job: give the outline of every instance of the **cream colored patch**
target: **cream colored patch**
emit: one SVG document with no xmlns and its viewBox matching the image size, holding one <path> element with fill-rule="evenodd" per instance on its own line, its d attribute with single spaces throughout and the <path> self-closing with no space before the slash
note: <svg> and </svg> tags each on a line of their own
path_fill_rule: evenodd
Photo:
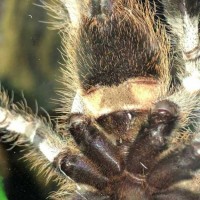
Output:
<svg viewBox="0 0 200 200">
<path fill-rule="evenodd" d="M 183 79 L 183 85 L 187 91 L 191 92 L 195 92 L 199 90 L 200 90 L 200 75 L 197 71 L 193 73 L 192 72 L 191 76 L 187 77 Z"/>
<path fill-rule="evenodd" d="M 50 145 L 47 141 L 43 141 L 43 142 L 39 144 L 39 148 L 40 150 L 47 159 L 51 162 L 53 162 L 56 157 L 57 157 L 60 152 L 61 151 L 54 146 Z"/>
<path fill-rule="evenodd" d="M 154 79 L 134 78 L 136 79 L 131 79 L 117 86 L 107 87 L 104 86 L 97 89 L 88 94 L 81 94 L 86 109 L 86 113 L 91 113 L 93 116 L 98 117 L 104 114 L 107 114 L 114 111 L 122 110 L 128 110 L 132 109 L 137 110 L 147 110 L 151 107 L 152 103 L 157 99 L 160 91 L 158 87 L 159 85 Z"/>
<path fill-rule="evenodd" d="M 198 46 L 199 42 L 199 30 L 198 32 L 199 18 L 197 17 L 190 17 L 188 13 L 185 10 L 185 13 L 183 17 L 184 27 L 185 32 L 184 30 L 183 44 L 183 48 L 184 52 L 187 52 L 192 50 Z"/>
<path fill-rule="evenodd" d="M 78 5 L 79 5 L 77 1 L 78 0 L 69 0 L 65 2 L 64 0 L 63 2 L 68 11 L 69 15 L 69 17 L 73 26 L 77 26 L 80 20 L 80 9 Z"/>
</svg>

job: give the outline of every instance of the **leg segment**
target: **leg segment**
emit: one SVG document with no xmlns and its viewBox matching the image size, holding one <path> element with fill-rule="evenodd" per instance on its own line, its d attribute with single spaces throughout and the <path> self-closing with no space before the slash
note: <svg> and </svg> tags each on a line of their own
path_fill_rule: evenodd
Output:
<svg viewBox="0 0 200 200">
<path fill-rule="evenodd" d="M 148 176 L 147 179 L 148 184 L 158 189 L 165 189 L 169 187 L 171 185 L 179 181 L 186 179 L 190 179 L 194 176 L 192 176 L 192 172 L 200 168 L 200 152 L 199 154 L 200 147 L 200 143 L 194 142 L 194 143 L 184 149 L 180 152 L 176 152 L 166 157 L 158 163 Z"/>
<path fill-rule="evenodd" d="M 174 127 L 177 117 L 177 106 L 173 103 L 169 101 L 164 100 L 157 103 L 155 107 L 149 116 L 149 121 L 147 126 L 142 128 L 139 133 L 138 136 L 132 145 L 130 149 L 129 153 L 127 157 L 127 169 L 129 172 L 142 174 L 146 171 L 149 171 L 155 165 L 156 157 L 163 151 L 167 148 L 167 138 L 170 134 Z"/>
<path fill-rule="evenodd" d="M 101 190 L 107 186 L 108 180 L 106 177 L 102 176 L 97 167 L 89 160 L 86 157 L 78 155 L 70 155 L 66 152 L 62 152 L 64 153 L 59 154 L 55 160 L 54 163 L 61 172 L 66 175 L 73 179 L 75 181 L 81 183 L 87 184 L 92 186 L 100 190 Z"/>
<path fill-rule="evenodd" d="M 124 162 L 121 155 L 120 154 L 118 148 L 111 143 L 95 125 L 92 125 L 91 121 L 83 115 L 81 114 L 75 114 L 71 116 L 70 121 L 70 127 L 69 129 L 71 134 L 74 138 L 77 144 L 79 145 L 82 152 L 97 165 L 104 175 L 108 176 L 112 176 L 118 174 L 122 172 L 124 167 Z"/>
</svg>

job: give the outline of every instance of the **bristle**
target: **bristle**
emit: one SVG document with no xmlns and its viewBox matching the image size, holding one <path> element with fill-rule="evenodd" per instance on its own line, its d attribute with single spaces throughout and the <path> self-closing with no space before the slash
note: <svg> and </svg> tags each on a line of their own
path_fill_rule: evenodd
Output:
<svg viewBox="0 0 200 200">
<path fill-rule="evenodd" d="M 199 98 L 199 92 L 193 93 L 190 92 L 183 88 L 180 88 L 167 98 L 169 100 L 175 103 L 179 106 L 180 112 L 179 122 L 178 127 L 179 127 L 183 128 L 181 129 L 188 128 L 190 124 L 190 126 L 194 126 L 194 130 L 198 132 L 199 128 L 198 126 L 197 126 L 199 122 L 195 121 L 200 117 L 199 114 L 200 105 Z"/>
<path fill-rule="evenodd" d="M 47 122 L 44 118 L 39 118 L 39 116 L 35 116 L 30 109 L 26 105 L 22 103 L 16 104 L 11 103 L 5 91 L 1 90 L 0 93 L 0 127 L 2 134 L 1 138 L 3 142 L 12 142 L 13 147 L 16 146 L 26 146 L 31 145 L 30 149 L 30 153 L 25 154 L 24 158 L 31 162 L 32 168 L 40 166 L 38 173 L 42 173 L 46 175 L 46 183 L 50 180 L 55 180 L 59 183 L 64 181 L 65 188 L 68 192 L 76 190 L 76 184 L 70 179 L 65 176 L 60 175 L 57 171 L 52 165 L 53 162 L 57 155 L 63 151 L 64 151 L 67 147 L 68 151 L 77 152 L 78 150 L 72 140 L 73 139 L 68 138 L 67 140 L 59 137 L 59 134 L 54 131 L 51 126 L 51 122 Z"/>
</svg>

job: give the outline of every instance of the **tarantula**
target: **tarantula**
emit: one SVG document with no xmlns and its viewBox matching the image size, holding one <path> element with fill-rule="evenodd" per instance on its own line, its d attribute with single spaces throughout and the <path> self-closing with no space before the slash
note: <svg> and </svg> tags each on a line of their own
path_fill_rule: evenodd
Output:
<svg viewBox="0 0 200 200">
<path fill-rule="evenodd" d="M 200 155 L 199 110 L 200 106 L 199 95 L 200 86 L 199 47 L 199 20 L 200 2 L 196 0 L 191 1 L 187 0 L 163 0 L 164 12 L 168 25 L 156 15 L 156 7 L 147 1 L 141 2 L 137 0 L 82 0 L 61 0 L 48 3 L 42 2 L 48 10 L 57 14 L 56 18 L 61 20 L 59 29 L 62 33 L 64 50 L 66 57 L 66 68 L 62 69 L 63 75 L 62 80 L 65 90 L 60 92 L 62 97 L 60 101 L 62 115 L 59 121 L 62 122 L 57 129 L 53 130 L 50 124 L 29 112 L 23 104 L 17 105 L 9 101 L 6 93 L 2 90 L 1 97 L 0 124 L 4 141 L 12 141 L 16 144 L 21 144 L 28 141 L 34 145 L 38 150 L 31 151 L 26 157 L 32 160 L 34 166 L 40 164 L 47 174 L 50 168 L 50 176 L 56 175 L 58 180 L 62 187 L 61 191 L 55 194 L 54 198 L 77 199 L 148 200 L 166 200 L 170 199 L 183 200 L 195 200 L 200 199 L 200 172 Z M 38 157 L 41 152 L 44 158 Z M 46 165 L 48 159 L 50 164 Z"/>
</svg>

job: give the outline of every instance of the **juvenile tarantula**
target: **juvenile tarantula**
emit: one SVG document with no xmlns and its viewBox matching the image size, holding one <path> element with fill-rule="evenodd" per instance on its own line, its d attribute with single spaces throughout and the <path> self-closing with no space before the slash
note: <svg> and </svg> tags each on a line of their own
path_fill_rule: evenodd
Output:
<svg viewBox="0 0 200 200">
<path fill-rule="evenodd" d="M 1 129 L 6 134 L 2 137 L 6 141 L 14 140 L 17 145 L 29 140 L 37 149 L 26 156 L 33 161 L 33 166 L 38 165 L 38 159 L 45 172 L 47 160 L 49 161 L 50 176 L 57 174 L 59 182 L 63 187 L 53 198 L 77 199 L 143 200 L 166 200 L 170 199 L 183 200 L 195 200 L 200 199 L 200 154 L 199 113 L 200 104 L 199 97 L 200 84 L 199 49 L 199 20 L 200 2 L 196 0 L 191 1 L 187 0 L 163 0 L 163 5 L 165 9 L 165 16 L 169 25 L 166 29 L 162 21 L 156 18 L 155 11 L 148 1 L 142 2 L 134 0 L 67 0 L 60 0 L 50 4 L 43 2 L 46 8 L 56 13 L 61 22 L 60 29 L 62 33 L 67 65 L 63 72 L 62 81 L 65 87 L 65 92 L 61 92 L 62 98 L 60 102 L 61 106 L 60 112 L 64 113 L 60 121 L 64 122 L 59 127 L 56 134 L 48 123 L 29 113 L 26 108 L 21 109 L 22 105 L 16 105 L 9 101 L 7 95 L 2 90 L 1 97 L 0 123 Z M 42 157 L 38 158 L 38 153 L 42 153 L 46 160 Z"/>
</svg>

